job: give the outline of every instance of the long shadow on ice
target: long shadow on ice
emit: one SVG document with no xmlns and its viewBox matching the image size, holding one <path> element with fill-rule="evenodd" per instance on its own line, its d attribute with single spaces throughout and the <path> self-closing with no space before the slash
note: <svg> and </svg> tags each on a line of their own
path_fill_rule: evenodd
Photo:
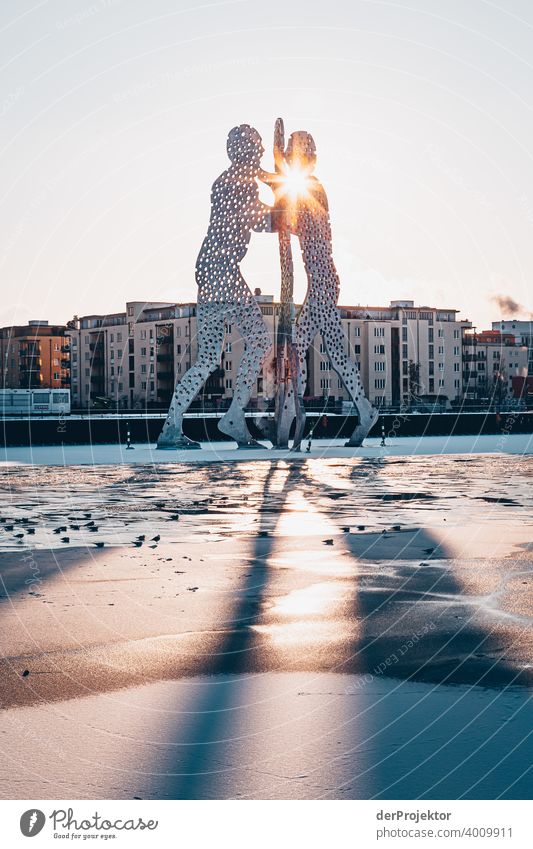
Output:
<svg viewBox="0 0 533 849">
<path fill-rule="evenodd" d="M 503 629 L 481 624 L 476 602 L 460 582 L 461 562 L 454 562 L 453 553 L 433 538 L 430 531 L 420 526 L 377 533 L 357 532 L 346 535 L 346 545 L 359 562 L 361 573 L 358 590 L 356 615 L 362 619 L 358 644 L 353 647 L 364 675 L 354 693 L 354 714 L 366 706 L 364 729 L 355 721 L 354 764 L 361 750 L 366 751 L 366 768 L 338 790 L 350 796 L 354 786 L 368 786 L 371 798 L 441 799 L 530 798 L 533 787 L 532 774 L 533 748 L 531 734 L 533 707 L 526 685 L 532 684 L 531 669 L 523 663 L 525 635 L 520 625 Z"/>
<path fill-rule="evenodd" d="M 276 476 L 285 469 L 285 462 L 273 462 L 269 466 L 257 512 L 259 519 L 258 529 L 251 548 L 248 569 L 241 587 L 234 594 L 234 603 L 229 631 L 222 634 L 217 651 L 198 670 L 199 675 L 208 674 L 210 678 L 195 686 L 190 713 L 184 716 L 175 745 L 179 770 L 164 781 L 165 796 L 181 799 L 194 799 L 221 796 L 220 784 L 232 781 L 232 768 L 227 759 L 227 743 L 238 734 L 236 716 L 245 706 L 239 701 L 247 675 L 264 665 L 260 656 L 265 650 L 264 643 L 252 628 L 258 621 L 269 577 L 269 558 L 275 542 L 272 525 L 283 508 L 288 493 L 298 472 L 297 468 L 290 469 L 280 490 L 274 491 Z"/>
</svg>

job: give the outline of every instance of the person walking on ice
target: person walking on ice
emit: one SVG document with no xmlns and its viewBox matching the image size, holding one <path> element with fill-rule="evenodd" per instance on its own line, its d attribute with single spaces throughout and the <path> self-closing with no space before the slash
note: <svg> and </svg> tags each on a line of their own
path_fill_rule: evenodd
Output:
<svg viewBox="0 0 533 849">
<path fill-rule="evenodd" d="M 208 378 L 220 365 L 226 324 L 236 324 L 244 340 L 244 353 L 238 369 L 234 394 L 230 407 L 218 424 L 219 429 L 237 442 L 239 447 L 261 447 L 252 439 L 246 423 L 244 411 L 265 361 L 272 351 L 272 343 L 260 309 L 240 270 L 240 264 L 247 252 L 252 232 L 272 232 L 271 208 L 261 202 L 256 180 L 264 150 L 259 133 L 251 126 L 244 124 L 232 129 L 228 135 L 227 150 L 231 164 L 214 183 L 211 196 L 211 213 L 209 226 L 196 263 L 196 279 L 198 287 L 197 314 L 198 357 L 196 361 L 177 384 L 166 420 L 157 443 L 159 449 L 200 448 L 199 444 L 183 435 L 183 416 Z"/>
</svg>

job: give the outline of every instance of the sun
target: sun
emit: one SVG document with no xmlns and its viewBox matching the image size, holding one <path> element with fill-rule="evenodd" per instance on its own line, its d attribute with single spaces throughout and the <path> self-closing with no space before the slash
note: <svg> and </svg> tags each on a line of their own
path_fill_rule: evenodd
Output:
<svg viewBox="0 0 533 849">
<path fill-rule="evenodd" d="M 284 192 L 293 200 L 306 195 L 309 193 L 309 175 L 299 165 L 295 164 L 291 166 L 287 166 L 282 175 L 281 182 L 284 188 Z"/>
</svg>

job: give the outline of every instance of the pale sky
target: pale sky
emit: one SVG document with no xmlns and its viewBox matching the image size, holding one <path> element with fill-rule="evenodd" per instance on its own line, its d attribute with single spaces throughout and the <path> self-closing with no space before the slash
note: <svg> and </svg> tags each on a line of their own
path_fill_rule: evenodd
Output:
<svg viewBox="0 0 533 849">
<path fill-rule="evenodd" d="M 318 151 L 317 174 L 328 192 L 342 303 L 380 305 L 399 298 L 458 310 L 482 328 L 503 315 L 490 297 L 504 294 L 524 306 L 515 316 L 528 319 L 533 308 L 533 4 L 527 0 L 293 0 L 206 2 L 187 0 L 52 0 L 46 2 L 3 2 L 0 12 L 0 186 L 1 325 L 42 318 L 63 323 L 75 314 L 119 312 L 127 300 L 186 300 L 195 298 L 194 264 L 208 222 L 210 185 L 226 165 L 226 132 L 237 123 L 253 123 L 264 137 L 266 168 L 272 167 L 271 147 L 274 119 L 282 115 L 288 132 L 304 128 L 314 135 Z M 279 293 L 277 236 L 255 233 L 243 269 L 250 287 Z M 299 269 L 296 296 L 302 297 L 305 286 Z"/>
</svg>

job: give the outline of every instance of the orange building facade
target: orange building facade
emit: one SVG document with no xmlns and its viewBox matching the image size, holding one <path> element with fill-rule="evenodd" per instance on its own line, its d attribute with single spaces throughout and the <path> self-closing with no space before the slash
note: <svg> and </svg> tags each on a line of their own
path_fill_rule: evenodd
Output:
<svg viewBox="0 0 533 849">
<path fill-rule="evenodd" d="M 0 350 L 1 376 L 0 387 L 7 389 L 19 389 L 48 388 L 57 389 L 70 387 L 70 340 L 66 335 L 67 328 L 62 325 L 50 325 L 45 321 L 30 321 L 27 325 L 0 328 Z"/>
</svg>

